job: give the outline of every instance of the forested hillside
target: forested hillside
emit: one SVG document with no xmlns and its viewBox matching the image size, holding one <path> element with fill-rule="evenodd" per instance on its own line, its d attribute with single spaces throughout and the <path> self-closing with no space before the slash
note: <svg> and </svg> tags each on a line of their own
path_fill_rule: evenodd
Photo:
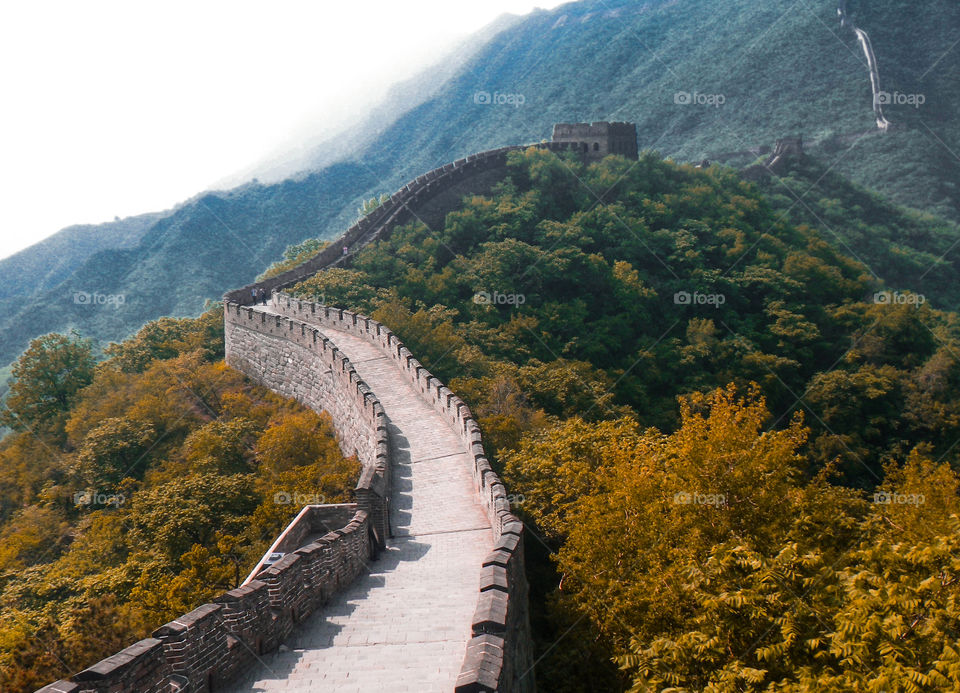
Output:
<svg viewBox="0 0 960 693">
<path fill-rule="evenodd" d="M 621 120 L 637 122 L 640 146 L 679 160 L 747 164 L 784 134 L 803 133 L 809 150 L 831 170 L 881 193 L 893 201 L 958 221 L 959 131 L 956 120 L 960 58 L 954 28 L 960 24 L 960 5 L 943 0 L 925 4 L 922 11 L 904 0 L 848 2 L 847 13 L 871 34 L 886 93 L 917 99 L 896 99 L 884 109 L 894 128 L 881 136 L 875 127 L 868 71 L 853 33 L 839 28 L 834 1 L 811 2 L 727 0 L 689 1 L 587 0 L 528 15 L 498 33 L 475 36 L 472 57 L 438 88 L 423 91 L 424 99 L 398 99 L 398 110 L 369 121 L 375 132 L 355 132 L 328 147 L 344 155 L 343 162 L 278 184 L 255 184 L 194 199 L 152 226 L 135 249 L 96 253 L 54 288 L 0 312 L 0 363 L 12 360 L 38 333 L 75 327 L 103 342 L 122 338 L 160 315 L 195 315 L 226 290 L 247 283 L 288 245 L 310 237 L 330 238 L 341 232 L 355 215 L 359 200 L 394 191 L 408 180 L 439 165 L 481 150 L 548 139 L 554 122 Z M 73 301 L 76 292 L 125 298 L 101 311 Z"/>
<path fill-rule="evenodd" d="M 214 309 L 197 319 L 163 319 L 146 325 L 134 338 L 108 347 L 106 360 L 98 362 L 90 341 L 54 333 L 35 339 L 13 368 L 14 383 L 0 419 L 15 430 L 0 445 L 0 691 L 28 693 L 97 662 L 142 638 L 165 623 L 239 584 L 303 504 L 350 501 L 360 464 L 342 456 L 328 419 L 255 385 L 223 364 L 223 310 Z"/>
<path fill-rule="evenodd" d="M 102 250 L 135 247 L 149 227 L 158 221 L 162 214 L 145 214 L 99 225 L 83 225 L 69 227 L 9 257 L 0 260 L 0 276 L 5 277 L 0 287 L 0 305 L 11 306 L 13 301 L 22 300 L 58 285 L 92 255 Z"/>
<path fill-rule="evenodd" d="M 756 182 L 773 208 L 795 223 L 808 225 L 817 229 L 823 237 L 841 252 L 860 261 L 874 278 L 881 278 L 892 288 L 909 288 L 923 295 L 937 307 L 955 311 L 960 304 L 960 284 L 956 281 L 960 273 L 960 226 L 932 215 L 897 206 L 878 194 L 855 184 L 831 170 L 823 161 L 814 157 L 787 157 L 778 165 L 776 175 L 759 177 Z"/>
<path fill-rule="evenodd" d="M 955 644 L 960 548 L 957 544 L 960 338 L 957 314 L 938 309 L 905 286 L 887 285 L 808 226 L 793 224 L 755 188 L 727 169 L 681 166 L 647 155 L 636 163 L 613 157 L 586 168 L 577 160 L 534 149 L 510 155 L 510 176 L 488 197 L 472 197 L 448 216 L 442 231 L 412 223 L 359 253 L 351 267 L 322 272 L 294 289 L 298 295 L 363 312 L 389 325 L 429 369 L 469 402 L 483 429 L 487 447 L 533 531 L 528 545 L 535 625 L 541 644 L 538 685 L 552 691 L 658 690 L 672 686 L 696 690 L 799 690 L 900 689 L 911 680 L 923 691 L 960 684 Z M 878 245 L 875 261 L 896 266 L 897 247 Z"/>
</svg>

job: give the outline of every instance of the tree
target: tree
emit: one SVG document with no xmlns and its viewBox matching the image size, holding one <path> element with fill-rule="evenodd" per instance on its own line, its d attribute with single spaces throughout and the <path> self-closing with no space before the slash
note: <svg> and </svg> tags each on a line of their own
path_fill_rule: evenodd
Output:
<svg viewBox="0 0 960 693">
<path fill-rule="evenodd" d="M 86 435 L 77 455 L 77 470 L 83 482 L 88 488 L 101 492 L 114 489 L 125 477 L 142 478 L 147 463 L 141 464 L 155 439 L 155 430 L 151 424 L 123 417 L 107 419 Z"/>
<path fill-rule="evenodd" d="M 278 275 L 286 271 L 297 267 L 318 254 L 329 245 L 329 241 L 324 241 L 314 238 L 308 238 L 300 243 L 289 246 L 285 249 L 282 260 L 274 263 L 264 272 L 256 278 L 258 282 Z"/>
<path fill-rule="evenodd" d="M 177 564 L 194 545 L 212 546 L 218 531 L 237 535 L 245 528 L 247 516 L 251 514 L 260 502 L 251 475 L 222 476 L 218 474 L 194 474 L 141 491 L 133 500 L 131 516 L 134 537 L 145 545 L 154 545 L 169 560 Z"/>
<path fill-rule="evenodd" d="M 226 474 L 233 474 L 248 471 L 246 459 L 251 450 L 255 427 L 255 423 L 242 417 L 228 420 L 217 419 L 192 432 L 185 441 L 183 447 L 186 460 L 191 468 L 204 472 L 218 472 Z"/>
<path fill-rule="evenodd" d="M 15 363 L 12 370 L 13 381 L 3 410 L 0 414 L 0 423 L 20 432 L 35 427 L 45 429 L 62 419 L 79 392 L 93 380 L 95 360 L 91 341 L 74 334 L 70 336 L 54 333 L 35 338 L 28 348 Z"/>
<path fill-rule="evenodd" d="M 154 361 L 172 358 L 188 352 L 200 351 L 208 361 L 223 357 L 223 318 L 222 305 L 218 305 L 197 318 L 180 318 L 162 317 L 143 326 L 136 335 L 122 342 L 109 344 L 104 350 L 108 358 L 107 365 L 127 373 L 141 373 Z"/>
</svg>

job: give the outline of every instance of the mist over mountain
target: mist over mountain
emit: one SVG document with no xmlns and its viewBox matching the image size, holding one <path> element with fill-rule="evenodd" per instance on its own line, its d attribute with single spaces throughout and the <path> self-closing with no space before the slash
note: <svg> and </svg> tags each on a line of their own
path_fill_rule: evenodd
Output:
<svg viewBox="0 0 960 693">
<path fill-rule="evenodd" d="M 10 361 L 36 334 L 75 327 L 101 341 L 120 339 L 157 315 L 196 315 L 207 301 L 251 280 L 289 245 L 310 237 L 333 238 L 355 217 L 361 200 L 394 190 L 414 176 L 475 151 L 548 138 L 554 122 L 621 120 L 637 122 L 640 146 L 676 160 L 747 165 L 786 134 L 803 134 L 808 152 L 833 174 L 839 174 L 896 202 L 955 221 L 960 220 L 956 181 L 960 179 L 960 130 L 956 122 L 960 51 L 951 48 L 960 19 L 960 6 L 935 0 L 921 11 L 901 0 L 847 3 L 846 16 L 873 39 L 890 131 L 877 129 L 868 65 L 855 34 L 839 23 L 837 2 L 795 3 L 779 0 L 760 4 L 739 0 L 638 2 L 600 0 L 579 2 L 502 21 L 466 41 L 460 55 L 396 88 L 376 111 L 360 119 L 355 128 L 288 161 L 290 171 L 306 165 L 317 169 L 274 184 L 248 183 L 231 190 L 200 195 L 120 243 L 107 240 L 93 252 L 59 251 L 72 257 L 45 281 L 12 277 L 5 294 L 18 297 L 0 313 L 0 360 Z M 286 163 L 279 162 L 260 171 L 268 176 L 284 175 Z M 801 209 L 805 188 L 790 192 Z M 75 303 L 75 293 L 90 294 L 91 303 Z"/>
</svg>

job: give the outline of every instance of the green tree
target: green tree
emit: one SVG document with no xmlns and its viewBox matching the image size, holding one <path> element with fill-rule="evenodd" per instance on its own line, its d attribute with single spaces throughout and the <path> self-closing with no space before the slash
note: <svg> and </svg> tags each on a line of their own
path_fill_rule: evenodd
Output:
<svg viewBox="0 0 960 693">
<path fill-rule="evenodd" d="M 126 477 L 141 478 L 148 463 L 144 459 L 155 439 L 155 430 L 149 423 L 123 418 L 108 418 L 85 436 L 77 455 L 77 469 L 83 483 L 90 489 L 95 489 L 99 491 L 112 490 Z"/>
<path fill-rule="evenodd" d="M 249 475 L 223 476 L 209 473 L 189 475 L 142 491 L 132 501 L 132 532 L 138 541 L 156 546 L 167 559 L 177 564 L 194 545 L 211 546 L 219 530 L 233 535 L 242 532 L 246 524 L 245 517 L 252 513 L 260 502 L 254 486 L 254 479 Z"/>
<path fill-rule="evenodd" d="M 204 472 L 218 472 L 226 474 L 233 474 L 249 471 L 246 458 L 252 454 L 252 445 L 256 426 L 254 422 L 244 418 L 236 418 L 228 420 L 216 419 L 195 430 L 185 439 L 183 449 L 189 468 Z"/>
<path fill-rule="evenodd" d="M 91 341 L 75 335 L 68 336 L 52 333 L 33 340 L 28 348 L 15 363 L 12 370 L 13 380 L 0 417 L 0 423 L 15 430 L 21 431 L 35 426 L 45 429 L 49 426 L 62 425 L 62 419 L 80 391 L 92 381 L 95 361 Z"/>
</svg>

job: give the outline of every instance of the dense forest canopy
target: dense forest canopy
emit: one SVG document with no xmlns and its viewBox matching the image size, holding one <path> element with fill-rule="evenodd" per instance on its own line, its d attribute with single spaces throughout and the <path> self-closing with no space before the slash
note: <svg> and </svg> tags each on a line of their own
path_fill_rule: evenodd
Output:
<svg viewBox="0 0 960 693">
<path fill-rule="evenodd" d="M 90 665 L 147 635 L 154 629 L 239 584 L 298 510 L 288 499 L 307 496 L 332 503 L 350 500 L 360 463 L 342 456 L 329 419 L 255 385 L 223 363 L 223 310 L 212 309 L 196 320 L 164 318 L 148 324 L 131 339 L 109 346 L 99 362 L 90 342 L 75 335 L 50 334 L 36 339 L 13 367 L 13 380 L 2 420 L 15 431 L 0 442 L 0 687 L 9 693 L 31 691 Z"/>
<path fill-rule="evenodd" d="M 947 297 L 890 283 L 806 225 L 792 221 L 779 204 L 729 170 L 675 165 L 648 154 L 635 163 L 614 156 L 587 168 L 575 159 L 532 149 L 510 155 L 509 176 L 487 196 L 470 197 L 435 230 L 413 222 L 360 252 L 350 267 L 324 271 L 294 288 L 294 294 L 368 314 L 392 327 L 426 366 L 469 402 L 484 431 L 487 447 L 528 522 L 534 622 L 544 658 L 537 668 L 538 684 L 551 691 L 660 690 L 671 686 L 691 690 L 925 690 L 960 683 L 957 655 L 958 481 L 960 346 L 956 314 L 937 309 Z M 879 267 L 904 267 L 886 227 L 869 255 Z M 854 232 L 869 234 L 861 215 Z"/>
</svg>

